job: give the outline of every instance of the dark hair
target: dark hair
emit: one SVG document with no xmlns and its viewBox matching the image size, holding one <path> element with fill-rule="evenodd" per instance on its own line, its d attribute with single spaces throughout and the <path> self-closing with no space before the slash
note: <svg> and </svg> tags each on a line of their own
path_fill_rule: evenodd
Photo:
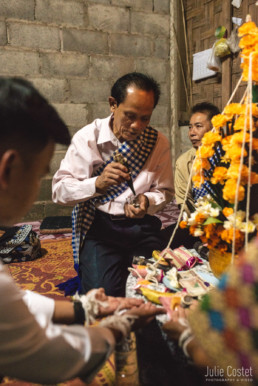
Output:
<svg viewBox="0 0 258 386">
<path fill-rule="evenodd" d="M 207 114 L 209 120 L 211 120 L 215 115 L 220 114 L 218 107 L 211 103 L 207 102 L 202 102 L 197 104 L 192 107 L 191 112 L 192 114 L 199 113 Z"/>
<path fill-rule="evenodd" d="M 28 152 L 37 152 L 43 149 L 50 140 L 60 144 L 69 145 L 70 141 L 70 135 L 67 127 L 56 111 L 39 92 L 35 89 L 31 83 L 26 80 L 19 78 L 8 78 L 0 77 L 0 152 L 1 154 L 8 149 L 14 148 L 25 154 Z"/>
<path fill-rule="evenodd" d="M 111 89 L 111 95 L 116 101 L 118 105 L 124 101 L 127 95 L 127 90 L 129 86 L 133 85 L 137 88 L 148 92 L 153 90 L 154 96 L 154 109 L 157 104 L 159 100 L 160 94 L 160 86 L 151 76 L 144 74 L 136 72 L 132 72 L 125 75 L 119 78 L 114 84 Z"/>
</svg>

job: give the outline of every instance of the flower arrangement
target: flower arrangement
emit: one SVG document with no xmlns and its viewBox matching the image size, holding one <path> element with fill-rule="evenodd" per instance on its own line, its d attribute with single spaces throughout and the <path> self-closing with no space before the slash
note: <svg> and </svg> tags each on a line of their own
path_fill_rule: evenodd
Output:
<svg viewBox="0 0 258 386">
<path fill-rule="evenodd" d="M 242 79 L 248 82 L 244 103 L 232 103 L 227 105 L 222 113 L 212 118 L 213 130 L 203 135 L 202 144 L 197 151 L 193 167 L 192 181 L 195 187 L 200 188 L 204 182 L 209 194 L 198 199 L 194 210 L 190 216 L 183 212 L 183 219 L 180 223 L 181 228 L 188 227 L 191 234 L 198 237 L 211 248 L 216 248 L 223 252 L 237 253 L 247 242 L 250 236 L 257 233 L 258 221 L 258 211 L 250 212 L 250 202 L 254 184 L 258 184 L 258 127 L 257 123 L 258 117 L 258 105 L 254 102 L 254 86 L 258 79 L 258 29 L 253 21 L 248 21 L 239 28 L 241 55 L 243 59 L 242 65 L 243 71 Z M 211 164 L 210 159 L 215 155 L 218 161 L 215 167 Z M 258 194 L 256 200 L 258 201 Z"/>
</svg>

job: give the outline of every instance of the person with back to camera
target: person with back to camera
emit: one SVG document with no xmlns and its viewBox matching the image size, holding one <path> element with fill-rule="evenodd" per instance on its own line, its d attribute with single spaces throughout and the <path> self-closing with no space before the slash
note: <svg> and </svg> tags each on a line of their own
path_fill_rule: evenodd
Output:
<svg viewBox="0 0 258 386">
<path fill-rule="evenodd" d="M 125 285 L 129 267 L 132 263 L 133 256 L 142 255 L 150 258 L 153 250 L 162 248 L 159 232 L 162 222 L 154 215 L 170 201 L 174 193 L 169 141 L 164 135 L 149 126 L 152 113 L 159 100 L 160 88 L 156 81 L 149 76 L 139 73 L 129 73 L 118 79 L 112 87 L 109 102 L 111 115 L 104 119 L 97 119 L 76 133 L 63 161 L 53 179 L 53 200 L 57 203 L 67 205 L 76 205 L 73 211 L 73 235 L 75 266 L 79 268 L 79 273 L 83 292 L 100 286 L 105 288 L 107 294 L 115 296 L 123 296 L 125 292 Z M 132 181 L 136 196 L 135 202 L 130 202 L 133 193 L 130 187 Z"/>
<path fill-rule="evenodd" d="M 0 374 L 31 382 L 46 384 L 55 384 L 78 376 L 87 381 L 91 380 L 111 353 L 115 345 L 134 328 L 142 326 L 160 311 L 150 304 L 143 304 L 138 300 L 107 297 L 102 289 L 94 290 L 76 302 L 54 300 L 29 291 L 20 291 L 4 266 L 0 261 Z M 0 225 L 10 226 L 22 218 L 32 205 L 38 193 L 41 179 L 49 170 L 49 164 L 54 151 L 55 143 L 69 145 L 70 137 L 67 128 L 56 112 L 30 83 L 19 78 L 0 78 Z M 111 314 L 118 306 L 125 309 L 133 307 L 120 316 L 114 315 L 101 321 L 99 327 L 86 328 L 82 325 L 85 321 L 85 305 L 90 306 L 92 318 Z M 63 324 L 77 323 L 74 327 Z"/>
</svg>

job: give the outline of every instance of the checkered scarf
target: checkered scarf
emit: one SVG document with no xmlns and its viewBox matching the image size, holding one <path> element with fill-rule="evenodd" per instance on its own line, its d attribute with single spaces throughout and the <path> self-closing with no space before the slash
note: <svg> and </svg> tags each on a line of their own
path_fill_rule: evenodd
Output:
<svg viewBox="0 0 258 386">
<path fill-rule="evenodd" d="M 203 184 L 198 188 L 194 187 L 192 188 L 193 196 L 193 197 L 196 202 L 198 198 L 205 196 L 208 194 L 215 195 L 208 181 L 205 180 Z M 208 159 L 210 163 L 211 167 L 207 172 L 205 170 L 205 176 L 209 178 L 212 174 L 212 173 L 215 168 L 219 163 L 222 155 L 222 151 L 220 147 L 216 147 L 216 150 L 213 156 Z"/>
<path fill-rule="evenodd" d="M 74 208 L 72 214 L 72 244 L 75 268 L 79 263 L 79 253 L 85 239 L 87 233 L 91 226 L 95 216 L 95 207 L 97 203 L 104 204 L 116 198 L 128 188 L 127 181 L 117 186 L 111 186 L 104 195 L 77 204 Z M 114 157 L 119 153 L 126 158 L 128 166 L 130 167 L 132 180 L 134 180 L 140 172 L 156 143 L 158 132 L 154 129 L 148 126 L 136 140 L 125 142 L 113 153 L 109 159 L 105 162 L 93 173 L 92 177 L 100 175 L 108 164 L 114 161 Z"/>
</svg>

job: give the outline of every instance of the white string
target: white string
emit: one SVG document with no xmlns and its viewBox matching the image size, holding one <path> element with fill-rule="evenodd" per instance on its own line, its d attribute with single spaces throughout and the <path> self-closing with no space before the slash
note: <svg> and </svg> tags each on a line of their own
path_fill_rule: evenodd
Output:
<svg viewBox="0 0 258 386">
<path fill-rule="evenodd" d="M 196 156 L 193 160 L 193 161 L 189 177 L 185 195 L 184 198 L 183 205 L 182 203 L 180 213 L 175 227 L 176 228 L 174 228 L 170 239 L 168 243 L 166 248 L 169 248 L 174 238 L 183 214 L 189 191 L 190 191 L 191 182 L 193 173 L 193 166 L 195 162 L 196 158 Z M 239 79 L 235 88 L 228 101 L 226 105 L 230 104 L 237 91 L 242 80 L 242 74 L 240 78 L 241 79 Z M 212 131 L 215 131 L 214 127 L 213 126 Z M 225 110 L 223 110 L 222 115 L 224 111 Z"/>
<path fill-rule="evenodd" d="M 242 80 L 243 75 L 242 74 L 233 92 L 230 97 L 230 98 L 227 103 L 226 106 L 230 104 L 233 98 L 234 97 L 237 90 Z M 224 111 L 224 109 L 222 113 L 223 115 Z"/>
<path fill-rule="evenodd" d="M 108 306 L 108 302 L 106 301 L 101 301 L 98 299 L 96 299 L 96 295 L 98 291 L 98 289 L 94 289 L 90 291 L 85 295 L 80 295 L 77 293 L 73 296 L 73 300 L 75 300 L 80 301 L 84 310 L 85 314 L 85 321 L 86 325 L 90 325 L 89 324 L 94 322 L 99 313 L 99 307 L 101 306 L 105 308 L 109 307 Z"/>
<path fill-rule="evenodd" d="M 185 209 L 185 205 L 187 200 L 188 194 L 190 190 L 191 183 L 193 171 L 193 167 L 196 157 L 194 157 L 189 177 L 187 186 L 186 191 L 184 198 L 183 205 L 182 203 L 181 208 L 179 216 L 175 227 L 172 233 L 172 235 L 168 243 L 166 248 L 169 248 L 174 238 L 175 234 L 177 230 L 182 217 L 183 213 Z"/>
<path fill-rule="evenodd" d="M 251 53 L 250 57 L 249 68 L 249 79 L 248 79 L 251 84 L 250 89 L 250 107 L 249 112 L 250 128 L 249 147 L 248 168 L 248 175 L 247 192 L 246 213 L 246 222 L 245 243 L 245 249 L 247 252 L 248 246 L 248 225 L 250 213 L 250 205 L 251 183 L 251 176 L 252 154 L 252 147 L 253 135 L 253 131 L 252 104 L 253 99 L 252 90 L 252 74 L 253 58 L 253 54 L 255 53 Z"/>
<path fill-rule="evenodd" d="M 241 175 L 243 167 L 244 153 L 246 140 L 247 124 L 248 112 L 248 104 L 250 104 L 250 95 L 252 95 L 252 72 L 250 72 L 250 67 L 252 70 L 252 53 L 249 58 L 249 73 L 247 91 L 246 106 L 246 110 L 244 126 L 243 140 L 241 150 L 240 164 L 237 182 L 235 198 L 234 203 L 234 213 L 233 234 L 232 247 L 231 264 L 233 265 L 234 261 L 236 244 L 236 217 L 238 206 L 239 192 L 241 177 Z M 251 56 L 251 61 L 250 59 Z"/>
</svg>

